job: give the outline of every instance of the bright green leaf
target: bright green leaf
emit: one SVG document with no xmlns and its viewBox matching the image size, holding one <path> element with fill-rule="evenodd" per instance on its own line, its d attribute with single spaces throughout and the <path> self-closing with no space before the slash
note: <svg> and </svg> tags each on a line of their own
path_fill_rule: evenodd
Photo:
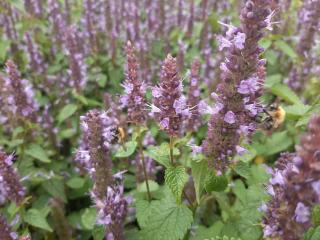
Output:
<svg viewBox="0 0 320 240">
<path fill-rule="evenodd" d="M 279 84 L 274 84 L 270 89 L 272 93 L 288 102 L 292 104 L 298 104 L 303 105 L 299 98 L 287 85 Z"/>
<path fill-rule="evenodd" d="M 69 104 L 65 106 L 64 106 L 60 113 L 59 114 L 57 119 L 58 119 L 59 124 L 60 124 L 73 115 L 77 110 L 77 105 L 73 104 Z"/>
<path fill-rule="evenodd" d="M 115 156 L 118 158 L 125 158 L 131 156 L 135 151 L 137 146 L 137 142 L 135 141 L 132 141 L 125 143 L 123 147 L 122 145 L 120 148 L 117 152 Z"/>
<path fill-rule="evenodd" d="M 188 173 L 187 175 L 186 170 L 183 166 L 179 166 L 175 167 L 171 166 L 165 170 L 165 182 L 166 184 L 170 189 L 176 198 L 177 202 L 180 203 L 181 201 L 181 196 L 184 186 L 186 183 L 188 179 Z"/>
<path fill-rule="evenodd" d="M 192 174 L 194 182 L 196 197 L 198 204 L 200 204 L 200 200 L 202 192 L 204 188 L 204 184 L 205 180 L 208 170 L 207 171 L 208 167 L 207 162 L 203 160 L 204 161 L 199 162 L 193 161 L 191 162 Z"/>
<path fill-rule="evenodd" d="M 152 213 L 152 204 L 149 202 L 145 200 L 138 200 L 136 203 L 136 214 L 137 220 L 138 222 L 140 227 L 143 228 L 147 226 L 149 217 Z"/>
<path fill-rule="evenodd" d="M 42 162 L 46 163 L 50 163 L 51 161 L 48 156 L 46 152 L 40 145 L 34 144 L 30 144 L 30 145 L 28 149 L 26 149 L 25 153 L 30 156 Z"/>
<path fill-rule="evenodd" d="M 191 210 L 184 205 L 178 205 L 168 199 L 165 199 L 161 201 L 156 201 L 152 203 L 152 212 L 149 217 L 147 222 L 147 226 L 142 229 L 141 234 L 142 240 L 178 240 L 182 239 L 191 225 L 193 221 L 193 216 Z"/>
<path fill-rule="evenodd" d="M 148 180 L 149 188 L 150 192 L 154 192 L 158 190 L 159 188 L 158 182 L 157 184 L 156 182 L 152 180 Z M 137 190 L 139 192 L 145 193 L 147 192 L 147 188 L 145 180 L 144 182 L 138 185 Z"/>
<path fill-rule="evenodd" d="M 81 216 L 81 221 L 83 225 L 86 229 L 91 230 L 93 229 L 96 221 L 97 212 L 95 208 L 88 208 L 87 207 Z"/>
<path fill-rule="evenodd" d="M 46 219 L 46 218 L 39 210 L 35 209 L 29 209 L 23 217 L 25 222 L 35 227 L 37 227 L 47 231 L 51 232 L 53 231 L 51 227 L 49 225 Z"/>
<path fill-rule="evenodd" d="M 69 180 L 68 180 L 66 184 L 68 184 L 66 185 L 73 189 L 78 189 L 83 187 L 85 182 L 86 181 L 82 178 L 78 177 L 74 177 L 72 178 Z"/>
</svg>

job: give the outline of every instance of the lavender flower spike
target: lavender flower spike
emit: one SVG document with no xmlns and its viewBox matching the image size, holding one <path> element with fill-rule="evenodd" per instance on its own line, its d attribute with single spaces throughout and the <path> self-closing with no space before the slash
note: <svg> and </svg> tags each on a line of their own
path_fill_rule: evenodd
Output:
<svg viewBox="0 0 320 240">
<path fill-rule="evenodd" d="M 134 48 L 130 41 L 128 41 L 126 46 L 127 60 L 126 73 L 126 77 L 125 81 L 123 85 L 125 93 L 120 100 L 123 106 L 126 106 L 128 110 L 128 120 L 136 124 L 141 124 L 145 123 L 146 119 L 146 115 L 145 107 L 146 103 L 144 95 L 145 93 L 145 88 L 144 84 L 140 80 L 138 76 L 138 67 L 137 60 L 134 53 Z"/>
<path fill-rule="evenodd" d="M 225 36 L 219 39 L 220 45 L 220 49 L 226 49 L 226 59 L 221 65 L 221 74 L 222 82 L 218 85 L 216 93 L 216 100 L 219 105 L 219 111 L 215 111 L 208 123 L 208 133 L 206 138 L 202 145 L 204 154 L 211 160 L 210 165 L 215 167 L 219 171 L 224 171 L 229 164 L 229 160 L 237 154 L 237 147 L 239 144 L 241 135 L 249 136 L 255 129 L 255 124 L 254 117 L 262 110 L 256 100 L 261 94 L 261 84 L 264 80 L 265 74 L 264 67 L 265 61 L 259 59 L 263 49 L 259 48 L 258 41 L 263 37 L 263 31 L 270 25 L 271 1 L 263 0 L 251 0 L 246 2 L 244 7 L 241 12 L 241 25 L 239 28 L 221 23 L 229 28 Z M 242 129 L 247 129 L 244 133 Z"/>
<path fill-rule="evenodd" d="M 159 86 L 153 88 L 152 94 L 154 98 L 153 103 L 154 116 L 160 124 L 160 127 L 170 136 L 175 136 L 180 135 L 181 131 L 182 123 L 184 117 L 189 116 L 190 113 L 187 107 L 186 100 L 182 94 L 183 85 L 177 71 L 177 60 L 170 55 L 169 54 L 166 58 L 162 67 L 161 77 Z"/>
<path fill-rule="evenodd" d="M 106 240 L 124 240 L 124 223 L 127 212 L 128 203 L 124 196 L 124 187 L 122 181 L 122 175 L 123 174 L 119 173 L 113 176 L 114 183 L 112 186 L 108 186 L 107 188 L 105 201 L 98 207 L 98 218 L 97 223 L 106 226 Z"/>
<path fill-rule="evenodd" d="M 18 238 L 18 237 L 17 233 L 13 232 L 11 229 L 11 228 L 4 217 L 1 214 L 0 216 L 0 239 L 3 240 L 17 240 Z"/>
<path fill-rule="evenodd" d="M 187 104 L 191 110 L 191 115 L 188 121 L 187 125 L 187 129 L 190 131 L 196 131 L 199 127 L 201 124 L 201 114 L 200 114 L 198 105 L 201 99 L 200 98 L 200 89 L 199 84 L 200 86 L 199 78 L 200 62 L 197 58 L 192 64 L 191 68 L 190 81 Z"/>
<path fill-rule="evenodd" d="M 300 145 L 296 147 L 296 153 L 286 154 L 282 154 L 276 163 L 276 167 L 272 172 L 272 177 L 269 181 L 268 191 L 272 197 L 271 201 L 267 205 L 267 210 L 265 218 L 263 222 L 264 230 L 264 236 L 274 239 L 293 240 L 297 240 L 302 239 L 304 234 L 312 224 L 311 220 L 312 208 L 320 203 L 320 143 L 320 116 L 314 116 L 311 120 L 308 127 L 308 131 L 301 139 Z"/>
<path fill-rule="evenodd" d="M 112 176 L 111 172 L 112 168 L 112 163 L 110 155 L 110 151 L 111 143 L 114 137 L 114 131 L 116 128 L 116 120 L 110 118 L 106 112 L 101 112 L 98 110 L 91 110 L 85 116 L 81 117 L 81 124 L 84 138 L 81 147 L 78 151 L 76 155 L 76 161 L 80 161 L 89 172 L 94 182 L 94 185 L 92 193 L 92 197 L 95 202 L 102 201 L 105 197 L 105 192 L 107 188 L 112 182 Z"/>
<path fill-rule="evenodd" d="M 21 185 L 18 174 L 15 170 L 12 165 L 13 156 L 12 155 L 8 156 L 4 153 L 0 151 L 0 205 L 1 205 L 9 201 L 12 201 L 18 204 L 22 202 L 23 199 L 25 194 L 25 190 L 23 186 Z"/>
</svg>

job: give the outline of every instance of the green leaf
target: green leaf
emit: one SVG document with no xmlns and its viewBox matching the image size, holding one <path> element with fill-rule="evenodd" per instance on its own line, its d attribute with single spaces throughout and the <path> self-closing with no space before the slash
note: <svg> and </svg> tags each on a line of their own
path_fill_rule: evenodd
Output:
<svg viewBox="0 0 320 240">
<path fill-rule="evenodd" d="M 178 205 L 173 201 L 168 200 L 170 199 L 164 199 L 164 200 L 152 202 L 152 212 L 149 217 L 147 222 L 147 226 L 144 227 L 141 232 L 141 236 L 143 240 L 178 240 L 182 239 L 191 225 L 193 221 L 193 215 L 190 209 L 183 205 Z"/>
<path fill-rule="evenodd" d="M 135 151 L 137 146 L 137 142 L 136 141 L 132 141 L 125 143 L 123 148 L 123 146 L 121 146 L 120 150 L 119 148 L 116 154 L 115 157 L 120 158 L 125 158 L 131 156 Z"/>
<path fill-rule="evenodd" d="M 94 240 L 101 240 L 105 239 L 106 233 L 106 231 L 105 226 L 101 225 L 95 225 L 93 231 L 92 230 L 92 235 Z"/>
<path fill-rule="evenodd" d="M 195 191 L 196 193 L 196 198 L 199 205 L 202 193 L 204 188 L 204 184 L 208 170 L 208 166 L 206 161 L 203 160 L 199 162 L 193 161 L 191 162 L 192 174 L 194 182 Z"/>
<path fill-rule="evenodd" d="M 158 190 L 159 188 L 158 182 L 157 184 L 156 182 L 152 180 L 148 180 L 149 188 L 150 192 L 154 192 Z M 147 192 L 147 188 L 145 180 L 144 182 L 138 185 L 137 190 L 139 192 L 145 193 Z"/>
<path fill-rule="evenodd" d="M 188 175 L 186 172 L 186 171 L 185 167 L 181 166 L 174 167 L 170 166 L 170 167 L 166 169 L 165 174 L 165 182 L 166 184 L 170 189 L 174 195 L 178 203 L 181 203 L 181 196 L 184 186 L 186 183 L 188 179 Z"/>
<path fill-rule="evenodd" d="M 148 220 L 150 216 L 152 213 L 152 204 L 149 202 L 145 200 L 138 200 L 136 203 L 136 215 L 139 226 L 142 228 L 146 227 L 148 224 Z"/>
<path fill-rule="evenodd" d="M 79 189 L 83 187 L 85 182 L 86 181 L 82 178 L 78 177 L 74 177 L 72 178 L 69 180 L 68 180 L 66 184 L 68 184 L 66 185 L 73 189 Z"/>
<path fill-rule="evenodd" d="M 304 238 L 304 240 L 319 240 L 320 238 L 320 227 L 316 227 L 318 228 L 313 228 L 309 229 Z"/>
<path fill-rule="evenodd" d="M 205 181 L 205 188 L 207 192 L 211 192 L 213 191 L 218 192 L 223 191 L 227 188 L 228 184 L 228 180 L 227 179 L 224 175 L 220 176 L 216 176 L 213 172 L 209 172 L 211 173 L 207 174 Z"/>
<path fill-rule="evenodd" d="M 279 97 L 280 97 L 286 101 L 292 104 L 296 104 L 303 105 L 303 104 L 300 100 L 298 96 L 286 85 L 280 84 L 276 84 L 272 86 L 271 87 L 270 89 L 272 93 Z"/>
<path fill-rule="evenodd" d="M 247 179 L 250 177 L 250 168 L 249 164 L 241 161 L 240 161 L 235 165 L 234 170 L 235 172 L 241 176 Z"/>
<path fill-rule="evenodd" d="M 46 219 L 46 218 L 39 210 L 35 209 L 29 209 L 23 217 L 25 222 L 31 225 L 32 226 L 51 232 L 53 231 L 51 227 L 49 225 Z"/>
<path fill-rule="evenodd" d="M 83 225 L 86 229 L 91 230 L 93 229 L 96 221 L 97 212 L 95 208 L 86 208 L 82 215 L 81 216 L 81 221 Z"/>
<path fill-rule="evenodd" d="M 58 118 L 58 123 L 60 124 L 73 115 L 77 110 L 77 105 L 73 104 L 69 104 L 67 105 L 63 108 L 59 114 L 57 120 Z"/>
<path fill-rule="evenodd" d="M 63 139 L 68 139 L 75 135 L 76 133 L 75 129 L 71 128 L 69 129 L 65 129 L 61 131 L 59 131 L 59 134 L 58 132 L 60 138 Z"/>
<path fill-rule="evenodd" d="M 161 147 L 153 146 L 149 146 L 145 152 L 144 151 L 145 155 L 146 155 L 150 157 L 156 161 L 160 164 L 165 166 L 167 169 L 170 165 L 171 166 L 169 154 L 170 153 L 169 144 L 167 143 L 163 143 L 159 146 Z M 178 156 L 180 153 L 178 149 L 176 148 L 174 148 L 173 153 L 174 156 Z"/>
<path fill-rule="evenodd" d="M 285 106 L 284 109 L 286 113 L 286 118 L 289 119 L 296 119 L 303 116 L 310 110 L 311 106 L 298 104 L 296 104 L 289 106 Z"/>
<path fill-rule="evenodd" d="M 293 143 L 293 141 L 290 136 L 289 137 L 287 131 L 282 131 L 284 132 L 277 132 L 272 135 L 270 139 L 269 137 L 265 145 L 264 143 L 265 154 L 268 155 L 272 155 L 283 151 L 288 149 Z"/>
<path fill-rule="evenodd" d="M 220 234 L 221 230 L 223 227 L 223 222 L 219 221 L 216 221 L 212 226 L 208 228 L 201 225 L 197 228 L 195 237 L 192 238 L 192 240 L 203 240 L 210 239 L 214 236 L 218 236 Z"/>
<path fill-rule="evenodd" d="M 265 49 L 265 50 L 269 48 L 271 46 L 272 42 L 270 39 L 263 38 L 263 40 L 262 38 L 259 42 L 259 45 Z"/>
<path fill-rule="evenodd" d="M 51 195 L 54 197 L 58 198 L 65 202 L 67 202 L 67 198 L 65 192 L 64 185 L 64 181 L 61 179 L 56 178 L 52 178 L 42 183 L 42 187 Z"/>
<path fill-rule="evenodd" d="M 284 53 L 290 57 L 294 59 L 298 57 L 298 56 L 291 46 L 287 44 L 287 43 L 282 40 L 278 40 L 274 42 L 275 46 L 279 49 Z"/>
<path fill-rule="evenodd" d="M 46 163 L 50 163 L 51 161 L 47 155 L 47 154 L 41 146 L 36 144 L 30 144 L 29 148 L 25 151 L 26 154 L 42 162 Z"/>
</svg>

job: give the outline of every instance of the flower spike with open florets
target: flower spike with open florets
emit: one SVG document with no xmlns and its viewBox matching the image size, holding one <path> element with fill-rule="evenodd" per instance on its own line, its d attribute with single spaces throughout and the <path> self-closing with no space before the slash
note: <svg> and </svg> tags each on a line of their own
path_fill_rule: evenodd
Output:
<svg viewBox="0 0 320 240">
<path fill-rule="evenodd" d="M 204 154 L 211 160 L 210 165 L 213 165 L 217 171 L 224 171 L 229 164 L 230 159 L 238 153 L 241 135 L 248 136 L 256 129 L 254 118 L 261 110 L 261 106 L 257 103 L 257 99 L 261 94 L 261 85 L 265 77 L 265 69 L 264 71 L 265 60 L 260 59 L 260 55 L 264 50 L 257 44 L 263 35 L 263 31 L 270 26 L 271 22 L 270 16 L 271 12 L 270 7 L 271 1 L 265 0 L 251 0 L 246 2 L 244 7 L 241 12 L 241 27 L 236 27 L 224 24 L 229 28 L 225 37 L 217 38 L 221 49 L 226 49 L 226 59 L 221 65 L 222 75 L 221 73 L 222 81 L 218 86 L 215 95 L 216 102 L 219 106 L 218 111 L 214 112 L 208 124 L 208 133 L 206 138 L 202 145 Z"/>
</svg>

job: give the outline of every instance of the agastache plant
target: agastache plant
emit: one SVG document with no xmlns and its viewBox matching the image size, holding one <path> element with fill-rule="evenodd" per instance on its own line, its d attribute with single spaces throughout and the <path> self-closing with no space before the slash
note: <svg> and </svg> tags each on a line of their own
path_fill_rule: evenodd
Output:
<svg viewBox="0 0 320 240">
<path fill-rule="evenodd" d="M 145 104 L 146 106 L 145 93 L 145 87 L 144 83 L 140 79 L 138 73 L 138 63 L 134 53 L 134 48 L 131 42 L 128 40 L 126 47 L 127 58 L 126 71 L 126 76 L 124 84 L 123 82 L 124 94 L 120 100 L 122 105 L 128 109 L 128 121 L 137 124 L 144 124 L 147 118 L 146 109 Z"/>
<path fill-rule="evenodd" d="M 82 43 L 83 43 L 75 26 L 72 26 L 67 29 L 66 36 L 66 43 L 65 41 L 66 49 L 66 54 L 68 55 L 69 59 L 69 70 L 68 70 L 70 81 L 70 85 L 75 88 L 78 93 L 82 91 L 86 84 L 87 80 L 87 67 L 85 62 L 85 58 L 84 49 L 82 45 Z"/>
<path fill-rule="evenodd" d="M 85 149 L 79 149 L 76 158 L 85 159 L 85 163 L 88 171 L 93 180 L 94 184 L 91 194 L 92 199 L 95 204 L 98 211 L 97 223 L 106 227 L 106 239 L 123 239 L 123 223 L 126 215 L 127 203 L 123 195 L 123 185 L 119 178 L 122 179 L 122 173 L 112 176 L 112 169 L 111 152 L 112 142 L 115 136 L 115 132 L 117 124 L 117 120 L 109 117 L 107 112 L 102 112 L 98 110 L 91 110 L 85 116 L 81 117 L 81 122 L 83 133 L 86 138 L 84 143 Z"/>
<path fill-rule="evenodd" d="M 302 238 L 304 234 L 312 225 L 312 221 L 311 217 L 313 209 L 316 205 L 320 203 L 320 130 L 320 116 L 313 116 L 310 121 L 308 127 L 308 131 L 301 139 L 301 143 L 296 148 L 296 153 L 287 154 L 283 154 L 276 163 L 275 169 L 271 170 L 272 176 L 269 182 L 267 189 L 272 199 L 267 205 L 267 210 L 265 219 L 263 224 L 264 228 L 264 236 L 274 239 L 289 240 L 297 240 Z"/>
<path fill-rule="evenodd" d="M 319 25 L 320 15 L 320 1 L 306 0 L 302 6 L 299 19 L 301 27 L 299 33 L 299 40 L 297 48 L 297 52 L 301 59 L 301 64 L 294 66 L 290 73 L 288 84 L 293 90 L 297 92 L 301 92 L 304 88 L 309 79 L 312 67 L 315 60 L 313 56 L 311 51 L 313 47 L 316 40 Z"/>
<path fill-rule="evenodd" d="M 166 58 L 162 67 L 161 75 L 160 84 L 152 89 L 153 103 L 151 113 L 153 113 L 156 119 L 160 123 L 160 128 L 166 132 L 170 137 L 177 136 L 181 134 L 182 127 L 182 123 L 184 118 L 190 115 L 189 107 L 188 109 L 187 105 L 186 100 L 182 93 L 183 88 L 182 81 L 178 74 L 177 69 L 177 60 L 170 55 L 169 54 Z"/>
<path fill-rule="evenodd" d="M 16 232 L 12 231 L 11 227 L 10 226 L 6 220 L 1 214 L 0 216 L 0 239 L 3 240 L 17 240 L 18 238 L 18 236 Z"/>
<path fill-rule="evenodd" d="M 208 133 L 206 138 L 202 145 L 204 154 L 207 156 L 210 165 L 215 167 L 216 171 L 223 172 L 230 163 L 230 159 L 237 154 L 242 154 L 246 151 L 239 146 L 241 135 L 248 136 L 255 131 L 256 127 L 255 117 L 261 111 L 257 99 L 261 94 L 261 84 L 264 80 L 264 70 L 265 60 L 260 60 L 260 54 L 264 51 L 258 44 L 263 35 L 263 31 L 271 26 L 270 17 L 270 5 L 271 1 L 261 0 L 247 1 L 241 12 L 241 27 L 228 26 L 226 37 L 218 37 L 220 51 L 226 48 L 226 59 L 221 65 L 222 75 L 221 73 L 222 81 L 218 86 L 215 95 L 216 104 L 214 108 L 214 112 L 211 117 L 208 124 Z"/>
<path fill-rule="evenodd" d="M 13 61 L 9 60 L 6 63 L 6 70 L 7 76 L 0 76 L 1 86 L 1 97 L 5 105 L 1 107 L 3 107 L 6 115 L 12 125 L 12 127 L 21 122 L 26 120 L 30 122 L 36 122 L 37 118 L 35 113 L 38 109 L 38 105 L 33 98 L 34 96 L 33 88 L 32 87 L 28 80 L 21 78 L 21 75 Z"/>
<path fill-rule="evenodd" d="M 20 178 L 17 173 L 13 166 L 13 161 L 14 157 L 10 154 L 9 156 L 4 153 L 0 151 L 0 205 L 1 205 L 9 201 L 16 202 L 14 203 L 19 204 L 23 201 L 25 193 L 25 188 L 21 185 L 20 180 Z"/>
<path fill-rule="evenodd" d="M 191 66 L 190 79 L 189 89 L 188 96 L 187 105 L 189 106 L 191 114 L 190 118 L 188 119 L 187 126 L 188 131 L 192 132 L 197 130 L 201 125 L 201 115 L 198 108 L 198 105 L 200 101 L 201 96 L 200 85 L 199 73 L 200 69 L 200 61 L 196 59 L 197 60 L 194 60 Z"/>
</svg>

